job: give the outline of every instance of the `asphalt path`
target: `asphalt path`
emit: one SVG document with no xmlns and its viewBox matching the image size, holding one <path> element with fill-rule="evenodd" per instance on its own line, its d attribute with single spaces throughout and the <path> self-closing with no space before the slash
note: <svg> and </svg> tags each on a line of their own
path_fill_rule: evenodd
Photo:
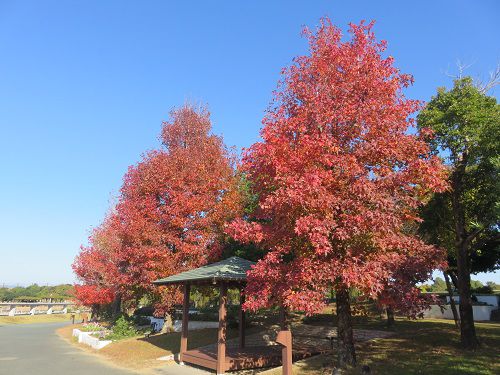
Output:
<svg viewBox="0 0 500 375">
<path fill-rule="evenodd" d="M 34 375 L 87 375 L 91 374 L 102 375 L 125 375 L 134 373 L 110 366 L 94 356 L 72 346 L 57 335 L 55 330 L 69 323 L 45 323 L 38 324 L 0 325 L 0 375 L 15 375 L 19 374 Z"/>
</svg>

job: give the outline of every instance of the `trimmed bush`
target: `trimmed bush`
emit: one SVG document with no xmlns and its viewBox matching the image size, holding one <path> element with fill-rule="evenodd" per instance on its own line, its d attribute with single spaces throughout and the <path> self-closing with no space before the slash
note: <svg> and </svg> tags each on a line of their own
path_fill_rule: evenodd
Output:
<svg viewBox="0 0 500 375">
<path fill-rule="evenodd" d="M 112 332 L 108 335 L 106 337 L 107 340 L 120 340 L 126 338 L 132 337 L 138 335 L 138 331 L 135 329 L 134 325 L 125 318 L 125 316 L 120 316 L 116 321 L 111 330 Z"/>
</svg>

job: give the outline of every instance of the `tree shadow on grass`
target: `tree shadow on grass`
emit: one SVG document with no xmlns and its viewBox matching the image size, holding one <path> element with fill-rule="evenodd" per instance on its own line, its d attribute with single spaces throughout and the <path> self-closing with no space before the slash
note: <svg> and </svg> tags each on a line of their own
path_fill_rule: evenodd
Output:
<svg viewBox="0 0 500 375">
<path fill-rule="evenodd" d="M 447 375 L 455 374 L 459 375 L 466 374 L 488 374 L 499 373 L 500 368 L 497 364 L 499 342 L 500 327 L 492 325 L 484 327 L 478 324 L 478 332 L 483 342 L 482 348 L 474 352 L 466 351 L 461 348 L 459 343 L 460 333 L 450 322 L 440 322 L 425 320 L 410 321 L 406 320 L 399 320 L 394 328 L 396 333 L 393 337 L 374 340 L 360 344 L 357 348 L 359 363 L 369 365 L 373 373 L 384 374 L 432 374 Z M 348 374 L 358 374 L 359 372 L 352 371 Z"/>
<path fill-rule="evenodd" d="M 391 330 L 395 334 L 390 337 L 376 339 L 356 344 L 358 367 L 346 371 L 346 375 L 360 375 L 363 364 L 369 366 L 373 374 L 436 374 L 440 375 L 491 374 L 500 373 L 500 366 L 498 359 L 500 344 L 500 324 L 478 323 L 476 326 L 482 345 L 480 349 L 474 352 L 469 352 L 461 349 L 459 342 L 460 334 L 451 322 L 442 321 L 422 320 L 413 321 L 404 319 L 398 319 L 395 326 Z M 333 352 L 327 353 L 307 359 L 295 364 L 296 372 L 306 375 L 317 375 L 332 374 L 336 357 L 334 348 Z M 371 328 L 380 329 L 380 320 L 364 319 L 356 318 L 355 328 Z M 315 318 L 311 325 L 319 325 L 321 320 L 325 321 L 332 320 L 332 315 Z M 277 375 L 282 373 L 276 368 L 270 375 Z"/>
</svg>

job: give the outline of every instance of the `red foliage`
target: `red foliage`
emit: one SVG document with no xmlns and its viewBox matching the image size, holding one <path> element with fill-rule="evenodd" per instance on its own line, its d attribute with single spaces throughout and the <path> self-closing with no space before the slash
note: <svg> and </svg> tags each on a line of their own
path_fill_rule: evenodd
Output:
<svg viewBox="0 0 500 375">
<path fill-rule="evenodd" d="M 73 270 L 80 281 L 88 285 L 95 285 L 101 287 L 117 289 L 120 282 L 120 277 L 118 256 L 118 252 L 121 246 L 119 228 L 116 227 L 117 220 L 115 214 L 110 214 L 100 226 L 93 230 L 89 240 L 90 246 L 86 247 L 82 247 L 72 266 Z"/>
<path fill-rule="evenodd" d="M 84 285 L 75 285 L 75 297 L 84 305 L 89 306 L 110 303 L 113 299 L 120 286 L 120 275 L 118 271 L 117 259 L 117 251 L 120 245 L 120 240 L 116 228 L 113 227 L 114 220 L 114 216 L 110 215 L 99 228 L 94 229 L 89 239 L 90 246 L 86 247 L 82 247 L 72 266 L 74 272 L 79 280 Z"/>
<path fill-rule="evenodd" d="M 75 297 L 82 305 L 92 307 L 90 306 L 107 304 L 112 302 L 114 298 L 115 294 L 113 290 L 108 288 L 101 287 L 94 285 L 74 285 L 75 293 Z"/>
<path fill-rule="evenodd" d="M 146 153 L 137 165 L 131 166 L 125 176 L 118 204 L 99 232 L 106 240 L 91 237 L 91 249 L 83 249 L 74 266 L 76 274 L 86 281 L 115 285 L 124 299 L 136 299 L 147 293 L 160 302 L 157 312 L 164 311 L 181 297 L 172 287 L 169 292 L 161 291 L 151 283 L 156 279 L 196 267 L 218 258 L 221 250 L 220 242 L 224 235 L 224 223 L 240 214 L 241 206 L 234 169 L 235 158 L 225 147 L 221 138 L 210 133 L 211 123 L 207 110 L 196 110 L 189 105 L 171 112 L 171 121 L 164 123 L 161 135 L 163 148 Z"/>
<path fill-rule="evenodd" d="M 438 158 L 431 155 L 428 145 L 421 136 L 410 131 L 415 123 L 411 115 L 421 107 L 419 101 L 406 99 L 401 90 L 412 83 L 412 77 L 393 67 L 393 57 L 383 58 L 386 42 L 376 42 L 371 24 L 350 25 L 351 41 L 342 42 L 341 31 L 325 19 L 315 34 L 305 30 L 310 46 L 310 55 L 298 57 L 290 68 L 285 69 L 273 103 L 263 121 L 262 141 L 253 145 L 245 154 L 242 166 L 259 197 L 259 205 L 253 223 L 237 219 L 226 231 L 238 240 L 259 243 L 270 251 L 249 274 L 246 308 L 255 309 L 281 303 L 290 308 L 312 313 L 322 308 L 325 292 L 330 286 L 355 287 L 374 299 L 391 288 L 401 288 L 401 305 L 413 298 L 415 282 L 428 277 L 433 269 L 443 264 L 444 254 L 436 248 L 426 245 L 405 229 L 418 219 L 416 211 L 431 192 L 445 190 L 445 171 Z"/>
</svg>

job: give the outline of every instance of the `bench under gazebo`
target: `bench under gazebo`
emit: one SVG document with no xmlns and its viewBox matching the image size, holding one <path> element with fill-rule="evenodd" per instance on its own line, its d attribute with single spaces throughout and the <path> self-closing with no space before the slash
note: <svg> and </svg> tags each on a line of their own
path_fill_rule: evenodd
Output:
<svg viewBox="0 0 500 375">
<path fill-rule="evenodd" d="M 184 290 L 181 340 L 179 357 L 180 361 L 215 370 L 219 374 L 223 374 L 227 371 L 273 366 L 283 365 L 283 374 L 291 374 L 292 354 L 292 343 L 291 332 L 286 328 L 284 313 L 282 315 L 282 329 L 279 333 L 276 342 L 283 346 L 263 346 L 245 347 L 245 312 L 241 307 L 244 302 L 244 295 L 242 291 L 246 283 L 247 273 L 254 263 L 238 257 L 231 257 L 221 261 L 154 281 L 155 285 L 182 285 Z M 197 286 L 211 286 L 219 288 L 219 316 L 218 339 L 216 346 L 187 350 L 189 315 L 190 289 L 192 285 Z M 229 288 L 235 288 L 240 290 L 240 302 L 238 315 L 239 327 L 239 333 L 238 348 L 226 347 L 227 303 L 227 292 Z"/>
</svg>

